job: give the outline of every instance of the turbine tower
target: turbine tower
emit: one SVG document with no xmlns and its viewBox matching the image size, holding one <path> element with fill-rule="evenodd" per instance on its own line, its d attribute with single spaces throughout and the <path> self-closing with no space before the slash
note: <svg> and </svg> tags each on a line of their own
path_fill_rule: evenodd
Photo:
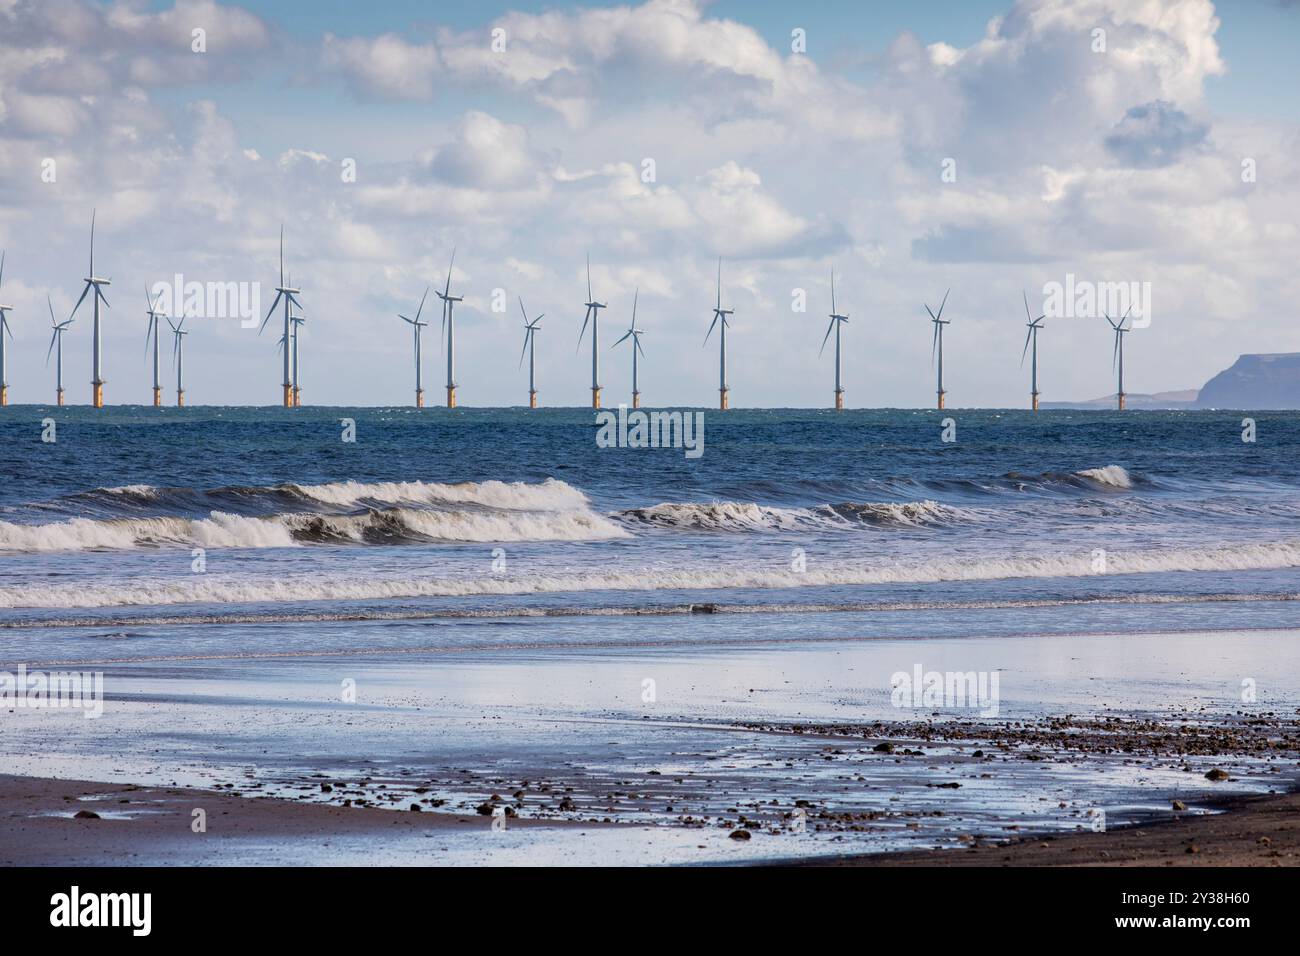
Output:
<svg viewBox="0 0 1300 956">
<path fill-rule="evenodd" d="M 832 312 L 829 317 L 830 321 L 819 352 L 819 356 L 824 352 L 824 348 L 832 330 L 834 330 L 836 339 L 835 348 L 835 410 L 843 410 L 843 391 L 841 376 L 841 326 L 849 321 L 848 314 L 838 314 L 836 310 L 834 288 L 834 275 L 832 267 L 831 276 L 831 286 Z"/>
<path fill-rule="evenodd" d="M 705 339 L 706 344 L 714 328 L 721 319 L 720 336 L 720 358 L 719 373 L 720 410 L 727 410 L 729 406 L 729 388 L 727 384 L 727 364 L 726 335 L 729 324 L 728 316 L 734 314 L 734 310 L 725 310 L 721 308 L 721 257 L 719 257 L 718 268 L 717 293 L 717 300 L 713 311 L 714 315 Z"/>
<path fill-rule="evenodd" d="M 12 333 L 7 320 L 7 313 L 12 310 L 11 306 L 0 304 L 0 406 L 7 406 L 8 400 L 7 363 L 6 345 L 4 337 L 7 333 L 12 340 Z M 0 251 L 0 289 L 2 289 L 3 272 L 5 256 L 4 252 Z"/>
<path fill-rule="evenodd" d="M 283 299 L 283 339 L 287 347 L 291 334 L 290 303 L 302 308 L 296 297 L 302 290 L 288 286 L 285 282 L 283 248 L 284 231 L 282 226 L 280 234 L 280 283 L 276 288 L 277 294 L 259 330 L 259 336 L 265 328 L 276 308 Z M 290 355 L 286 346 L 283 358 L 282 402 L 284 407 L 292 407 L 294 398 L 292 390 Z"/>
<path fill-rule="evenodd" d="M 1115 332 L 1115 338 L 1113 356 L 1113 370 L 1118 370 L 1117 405 L 1118 410 L 1124 410 L 1126 406 L 1123 379 L 1123 334 L 1131 331 L 1131 327 L 1125 329 L 1124 324 L 1132 310 L 1131 306 L 1118 323 L 1112 320 L 1108 313 L 1104 313 L 1107 321 Z"/>
<path fill-rule="evenodd" d="M 53 331 L 49 349 L 47 351 L 46 365 L 48 365 L 51 352 L 57 349 L 56 362 L 56 401 L 58 406 L 64 406 L 64 389 L 62 385 L 62 335 L 73 322 L 72 316 L 61 324 L 55 319 L 50 299 L 47 294 L 47 305 L 49 309 Z"/>
<path fill-rule="evenodd" d="M 300 328 L 306 321 L 306 317 L 300 314 L 291 316 L 292 331 L 291 336 L 292 357 L 291 368 L 293 407 L 300 407 L 301 389 L 299 383 L 299 334 Z"/>
<path fill-rule="evenodd" d="M 590 259 L 588 253 L 587 260 L 587 273 L 588 295 L 586 304 L 586 313 L 578 345 L 579 349 L 589 321 L 593 330 L 592 349 L 592 408 L 597 409 L 601 408 L 599 376 L 598 323 L 600 309 L 606 308 L 607 304 L 595 301 L 592 293 L 590 269 Z"/>
<path fill-rule="evenodd" d="M 1031 373 L 1031 409 L 1035 412 L 1039 410 L 1039 395 L 1037 369 L 1037 333 L 1043 327 L 1041 323 L 1045 318 L 1045 314 L 1032 319 L 1027 300 L 1027 295 L 1022 291 L 1024 299 L 1028 330 L 1022 355 L 1021 368 L 1026 354 L 1032 344 Z"/>
<path fill-rule="evenodd" d="M 430 287 L 426 286 L 425 293 L 417 310 L 417 314 L 414 320 L 398 313 L 398 317 L 413 327 L 414 339 L 415 383 L 415 407 L 424 408 L 424 396 L 422 382 L 421 329 L 429 324 L 419 320 Z"/>
<path fill-rule="evenodd" d="M 148 350 L 151 337 L 153 341 L 152 360 L 152 379 L 153 407 L 161 407 L 161 397 L 162 389 L 160 383 L 159 356 L 158 325 L 159 319 L 165 317 L 164 313 L 157 311 L 157 304 L 162 294 L 160 290 L 157 296 L 151 296 L 146 286 L 148 326 L 146 336 L 146 350 Z"/>
<path fill-rule="evenodd" d="M 93 308 L 93 352 L 92 405 L 96 408 L 103 408 L 103 382 L 101 371 L 102 341 L 99 304 L 109 307 L 100 286 L 111 285 L 111 279 L 97 277 L 94 268 L 94 239 L 95 211 L 92 209 L 92 217 L 90 247 L 90 267 L 82 294 L 70 315 L 70 320 L 89 293 L 94 289 Z"/>
<path fill-rule="evenodd" d="M 445 335 L 445 344 L 447 359 L 447 408 L 456 408 L 455 354 L 454 325 L 454 304 L 463 300 L 463 297 L 450 297 L 450 284 L 455 253 L 453 247 L 446 284 L 444 291 L 436 293 L 443 302 L 443 314 L 442 318 Z"/>
<path fill-rule="evenodd" d="M 636 328 L 636 312 L 639 293 L 639 287 L 634 293 L 634 304 L 633 308 L 631 326 L 627 331 L 611 348 L 615 347 L 630 337 L 632 341 L 632 408 L 637 409 L 640 405 L 638 354 L 644 354 L 639 340 L 644 331 Z"/>
<path fill-rule="evenodd" d="M 535 385 L 535 334 L 541 327 L 539 323 L 544 314 L 540 314 L 534 319 L 529 321 L 521 296 L 519 302 L 523 316 L 525 337 L 519 365 L 522 366 L 523 357 L 526 352 L 529 358 L 529 407 L 533 409 L 537 408 L 537 391 Z"/>
<path fill-rule="evenodd" d="M 945 292 L 945 294 L 937 315 L 927 304 L 925 307 L 934 325 L 934 334 L 932 342 L 932 364 L 934 363 L 936 351 L 938 359 L 937 364 L 937 408 L 942 411 L 945 407 L 945 392 L 943 384 L 943 326 L 950 324 L 950 320 L 942 320 L 941 316 L 950 290 Z"/>
<path fill-rule="evenodd" d="M 168 323 L 172 330 L 174 338 L 173 361 L 177 374 L 177 407 L 184 407 L 183 368 L 183 336 L 189 334 L 187 330 L 183 330 L 184 317 L 182 316 L 179 322 L 174 324 L 167 318 Z"/>
</svg>

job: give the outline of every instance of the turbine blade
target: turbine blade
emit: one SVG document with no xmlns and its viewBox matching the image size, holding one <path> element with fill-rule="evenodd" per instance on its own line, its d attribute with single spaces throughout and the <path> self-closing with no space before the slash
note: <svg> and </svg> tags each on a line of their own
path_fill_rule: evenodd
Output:
<svg viewBox="0 0 1300 956">
<path fill-rule="evenodd" d="M 1027 300 L 1027 293 L 1022 289 L 1022 296 L 1024 300 L 1024 304 L 1027 318 L 1031 323 L 1035 320 L 1032 319 Z"/>
<path fill-rule="evenodd" d="M 1027 333 L 1021 360 L 1019 361 L 1022 368 L 1023 364 L 1030 343 L 1030 339 L 1033 334 L 1033 328 L 1032 325 Z"/>
<path fill-rule="evenodd" d="M 52 326 L 57 326 L 57 321 L 55 318 L 52 308 L 52 301 L 47 293 L 47 304 L 50 314 Z"/>
<path fill-rule="evenodd" d="M 639 296 L 639 286 L 634 291 L 634 304 L 632 314 L 632 327 L 635 328 L 635 321 L 637 306 L 637 300 Z"/>
<path fill-rule="evenodd" d="M 519 362 L 517 367 L 521 369 L 523 359 L 526 354 L 532 333 L 532 329 L 526 326 L 524 341 L 520 356 Z"/>
<path fill-rule="evenodd" d="M 834 271 L 832 266 L 831 273 L 831 286 L 832 308 L 832 313 L 836 313 L 835 300 L 834 275 Z"/>
<path fill-rule="evenodd" d="M 279 253 L 280 279 L 279 286 L 285 287 L 284 274 L 284 258 L 283 254 L 284 240 L 284 228 L 282 223 L 280 232 Z"/>
<path fill-rule="evenodd" d="M 259 336 L 265 328 L 270 318 L 275 311 L 282 297 L 283 293 L 277 292 L 277 294 L 259 330 Z"/>
<path fill-rule="evenodd" d="M 721 301 L 720 297 L 721 269 L 722 259 L 720 255 L 718 262 L 717 293 L 717 303 L 716 308 L 720 310 Z"/>
<path fill-rule="evenodd" d="M 1116 370 L 1118 356 L 1120 347 L 1121 335 L 1117 327 L 1116 332 L 1112 360 L 1112 372 Z"/>
<path fill-rule="evenodd" d="M 87 283 L 80 298 L 79 298 L 70 315 L 71 316 L 75 314 L 80 305 L 84 300 L 93 284 Z"/>
<path fill-rule="evenodd" d="M 709 327 L 704 343 L 706 346 L 712 332 L 718 321 L 720 313 L 715 311 L 714 317 Z M 724 324 L 725 322 L 725 316 L 724 318 Z"/>
<path fill-rule="evenodd" d="M 0 250 L 0 287 L 2 287 L 3 279 L 3 273 L 5 257 L 6 253 Z"/>
<path fill-rule="evenodd" d="M 939 330 L 940 326 L 937 319 L 933 322 L 934 332 L 932 342 L 931 364 L 933 367 L 937 347 Z"/>
<path fill-rule="evenodd" d="M 592 291 L 590 267 L 590 257 L 588 252 L 586 256 L 586 268 L 587 278 L 588 294 L 587 298 L 589 302 L 592 301 Z"/>
<path fill-rule="evenodd" d="M 926 310 L 930 317 L 931 321 L 938 321 L 934 313 L 927 304 L 923 304 Z"/>
<path fill-rule="evenodd" d="M 610 346 L 611 349 L 615 347 L 620 344 L 628 338 L 633 334 L 631 330 L 627 331 L 623 336 Z"/>
<path fill-rule="evenodd" d="M 945 291 L 945 295 L 941 303 L 938 314 L 935 318 L 941 318 L 942 313 L 951 289 Z"/>
<path fill-rule="evenodd" d="M 454 246 L 449 264 L 449 267 L 445 291 L 444 289 L 444 294 L 449 294 L 451 276 L 454 265 L 455 248 Z"/>
<path fill-rule="evenodd" d="M 55 327 L 51 338 L 49 347 L 47 350 L 47 356 L 45 362 L 46 366 L 48 366 L 48 362 L 51 355 L 57 338 L 60 333 L 59 327 Z"/>
<path fill-rule="evenodd" d="M 823 352 L 831 331 L 835 325 L 835 319 L 832 318 L 829 324 L 820 349 L 819 350 L 819 358 Z"/>
<path fill-rule="evenodd" d="M 94 285 L 95 292 L 99 299 L 107 309 L 111 307 L 108 302 L 106 298 L 98 285 Z"/>
<path fill-rule="evenodd" d="M 422 311 L 423 306 L 425 303 L 429 289 L 427 284 L 420 304 L 417 310 L 417 315 L 414 321 L 418 322 Z"/>
<path fill-rule="evenodd" d="M 88 274 L 91 278 L 94 276 L 93 254 L 94 252 L 94 237 L 96 210 L 92 208 L 92 220 L 90 242 L 90 270 Z"/>
<path fill-rule="evenodd" d="M 528 319 L 527 314 L 522 301 L 521 295 L 518 299 L 521 310 L 522 315 L 526 326 L 528 325 Z"/>
<path fill-rule="evenodd" d="M 581 347 L 582 341 L 585 334 L 585 330 L 591 317 L 593 311 L 592 307 L 588 307 L 580 334 L 578 345 L 575 351 Z"/>
</svg>

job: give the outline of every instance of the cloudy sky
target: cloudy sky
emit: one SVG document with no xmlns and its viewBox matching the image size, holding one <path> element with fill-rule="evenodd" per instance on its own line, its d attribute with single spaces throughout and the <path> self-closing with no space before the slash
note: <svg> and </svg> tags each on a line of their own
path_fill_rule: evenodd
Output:
<svg viewBox="0 0 1300 956">
<path fill-rule="evenodd" d="M 189 281 L 260 282 L 269 307 L 283 222 L 291 279 L 303 289 L 302 385 L 307 404 L 409 404 L 413 385 L 410 333 L 395 313 L 415 308 L 427 284 L 443 281 L 454 245 L 460 402 L 488 406 L 526 402 L 518 297 L 543 318 L 537 354 L 542 404 L 587 403 L 590 353 L 576 351 L 586 295 L 583 261 L 589 251 L 606 344 L 627 328 L 634 289 L 645 340 L 640 384 L 647 404 L 714 404 L 717 349 L 703 347 L 721 255 L 725 305 L 734 309 L 729 374 L 733 405 L 826 405 L 831 400 L 832 358 L 820 356 L 832 267 L 845 328 L 847 405 L 930 405 L 934 387 L 926 310 L 948 290 L 947 381 L 950 405 L 1025 405 L 1023 289 L 1041 307 L 1044 284 L 1064 280 L 1150 282 L 1152 324 L 1128 336 L 1126 385 L 1134 393 L 1196 387 L 1243 352 L 1299 351 L 1300 93 L 1294 80 L 1300 4 L 1268 0 L 977 0 L 889 4 L 651 0 L 642 4 L 425 3 L 0 0 L 0 247 L 8 252 L 0 298 L 13 307 L 9 370 L 12 403 L 52 400 L 47 292 L 62 319 L 80 295 L 92 207 L 98 210 L 97 272 L 112 277 L 104 336 L 108 402 L 147 402 L 145 286 L 180 273 Z M 203 316 L 187 341 L 187 393 L 193 404 L 274 404 L 280 399 L 276 333 Z M 1083 399 L 1112 392 L 1111 344 L 1103 319 L 1058 318 L 1040 338 L 1043 400 Z M 90 321 L 85 305 L 64 344 L 69 401 L 89 401 Z M 623 347 L 601 355 L 607 405 L 627 399 L 631 359 Z M 426 399 L 442 401 L 439 340 L 425 339 Z"/>
</svg>

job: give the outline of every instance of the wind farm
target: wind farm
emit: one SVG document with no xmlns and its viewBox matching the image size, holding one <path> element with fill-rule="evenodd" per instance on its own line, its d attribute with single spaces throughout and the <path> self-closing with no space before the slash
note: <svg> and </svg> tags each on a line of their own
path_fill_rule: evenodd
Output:
<svg viewBox="0 0 1300 956">
<path fill-rule="evenodd" d="M 282 407 L 293 407 L 294 401 L 290 348 L 290 340 L 292 335 L 290 303 L 302 308 L 296 297 L 302 291 L 286 283 L 284 265 L 284 231 L 282 226 L 280 231 L 279 256 L 279 283 L 275 288 L 276 295 L 259 330 L 259 335 L 265 328 L 277 306 L 283 304 L 282 361 Z"/>
</svg>

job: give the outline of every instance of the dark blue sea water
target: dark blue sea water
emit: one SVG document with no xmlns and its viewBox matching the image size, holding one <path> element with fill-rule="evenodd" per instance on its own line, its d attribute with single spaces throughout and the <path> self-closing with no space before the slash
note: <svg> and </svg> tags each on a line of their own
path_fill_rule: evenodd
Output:
<svg viewBox="0 0 1300 956">
<path fill-rule="evenodd" d="M 0 656 L 6 660 L 116 658 L 314 651 L 412 641 L 411 627 L 385 627 L 393 622 L 428 621 L 418 639 L 431 646 L 692 641 L 705 631 L 719 640 L 778 641 L 846 636 L 1210 629 L 1294 626 L 1300 613 L 1300 420 L 1288 413 L 1252 412 L 1257 440 L 1243 442 L 1243 413 L 1194 412 L 705 410 L 703 455 L 692 459 L 680 448 L 603 448 L 591 410 L 559 409 L 67 408 L 0 408 Z M 45 418 L 56 421 L 56 442 L 41 440 Z M 343 442 L 344 418 L 355 421 L 355 442 Z M 943 418 L 955 424 L 955 441 L 943 442 Z"/>
</svg>

